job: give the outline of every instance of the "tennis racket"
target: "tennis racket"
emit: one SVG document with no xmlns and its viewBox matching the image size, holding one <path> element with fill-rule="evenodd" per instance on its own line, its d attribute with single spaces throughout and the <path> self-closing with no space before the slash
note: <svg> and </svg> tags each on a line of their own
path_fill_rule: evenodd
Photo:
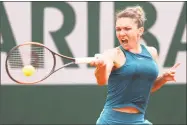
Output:
<svg viewBox="0 0 187 125">
<path fill-rule="evenodd" d="M 95 60 L 95 57 L 75 58 L 69 57 L 55 52 L 50 49 L 44 45 L 37 42 L 27 42 L 14 47 L 8 52 L 6 59 L 5 65 L 6 67 L 6 71 L 8 75 L 11 79 L 17 83 L 22 84 L 35 84 L 40 82 L 46 79 L 50 76 L 57 71 L 61 69 L 69 66 L 75 64 L 84 64 L 89 63 L 94 60 Z M 29 76 L 25 76 L 23 72 L 23 67 L 28 65 L 31 65 L 35 70 L 33 75 Z M 62 65 L 61 67 L 57 68 L 56 67 L 56 62 L 57 64 L 56 58 L 58 57 L 69 60 L 68 63 Z"/>
</svg>

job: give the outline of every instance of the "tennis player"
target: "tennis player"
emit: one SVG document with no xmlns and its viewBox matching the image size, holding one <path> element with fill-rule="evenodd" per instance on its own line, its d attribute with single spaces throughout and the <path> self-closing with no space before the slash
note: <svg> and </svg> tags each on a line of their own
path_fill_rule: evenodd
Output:
<svg viewBox="0 0 187 125">
<path fill-rule="evenodd" d="M 153 124 L 144 118 L 147 106 L 149 99 L 150 93 L 156 91 L 163 86 L 166 82 L 171 81 L 175 81 L 175 75 L 176 69 L 180 64 L 176 64 L 168 71 L 159 76 L 158 77 L 159 72 L 157 63 L 158 57 L 157 50 L 153 47 L 146 46 L 140 43 L 140 39 L 144 31 L 144 23 L 146 19 L 145 14 L 141 6 L 134 6 L 132 7 L 128 7 L 120 12 L 116 16 L 116 35 L 119 41 L 120 46 L 106 51 L 99 56 L 97 54 L 97 60 L 91 62 L 90 65 L 96 67 L 95 74 L 96 79 L 99 85 L 104 85 L 108 83 L 108 89 L 106 101 L 104 108 L 99 117 L 96 124 L 105 124 L 103 125 L 112 124 L 125 124 L 129 125 L 134 124 Z"/>
</svg>

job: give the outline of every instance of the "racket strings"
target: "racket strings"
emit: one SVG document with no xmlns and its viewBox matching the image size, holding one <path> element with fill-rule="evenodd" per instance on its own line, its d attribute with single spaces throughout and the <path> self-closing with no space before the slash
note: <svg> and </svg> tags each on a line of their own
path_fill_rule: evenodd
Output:
<svg viewBox="0 0 187 125">
<path fill-rule="evenodd" d="M 9 76 L 14 80 L 21 83 L 30 84 L 35 82 L 40 81 L 48 76 L 53 69 L 54 65 L 55 65 L 54 60 L 54 56 L 51 51 L 42 46 L 33 44 L 26 44 L 16 48 L 10 52 L 8 57 L 7 60 L 7 67 Z M 23 72 L 23 67 L 28 65 L 32 65 L 35 69 L 35 72 L 30 76 L 25 76 L 25 74 Z"/>
<path fill-rule="evenodd" d="M 37 68 L 44 68 L 45 67 L 44 64 L 45 66 L 44 59 L 44 48 L 39 46 L 36 46 L 32 45 L 31 50 L 31 65 Z"/>
<path fill-rule="evenodd" d="M 22 60 L 18 49 L 15 49 L 9 56 L 9 61 L 8 59 L 10 67 L 11 68 L 15 69 L 18 68 L 22 68 L 23 66 L 23 61 Z"/>
</svg>

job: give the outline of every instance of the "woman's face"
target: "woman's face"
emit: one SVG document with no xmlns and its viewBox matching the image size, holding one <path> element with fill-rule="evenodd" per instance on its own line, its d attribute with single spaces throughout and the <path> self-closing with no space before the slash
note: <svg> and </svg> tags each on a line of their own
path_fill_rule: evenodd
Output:
<svg viewBox="0 0 187 125">
<path fill-rule="evenodd" d="M 126 17 L 122 17 L 124 18 L 118 18 L 116 21 L 116 35 L 119 41 L 123 48 L 127 50 L 132 49 L 135 47 L 136 47 L 141 35 L 142 35 L 144 29 L 143 27 L 139 28 L 138 27 L 136 21 L 135 23 L 135 19 L 130 18 Z"/>
</svg>

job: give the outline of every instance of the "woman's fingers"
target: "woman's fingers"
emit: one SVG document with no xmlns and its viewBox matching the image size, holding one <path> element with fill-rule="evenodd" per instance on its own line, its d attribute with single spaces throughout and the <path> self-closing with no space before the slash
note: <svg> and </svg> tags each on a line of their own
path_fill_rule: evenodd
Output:
<svg viewBox="0 0 187 125">
<path fill-rule="evenodd" d="M 90 63 L 91 66 L 101 67 L 105 65 L 105 63 L 103 59 L 97 59 L 91 62 Z"/>
<path fill-rule="evenodd" d="M 171 70 L 175 70 L 180 64 L 181 63 L 176 63 L 171 69 Z"/>
</svg>

